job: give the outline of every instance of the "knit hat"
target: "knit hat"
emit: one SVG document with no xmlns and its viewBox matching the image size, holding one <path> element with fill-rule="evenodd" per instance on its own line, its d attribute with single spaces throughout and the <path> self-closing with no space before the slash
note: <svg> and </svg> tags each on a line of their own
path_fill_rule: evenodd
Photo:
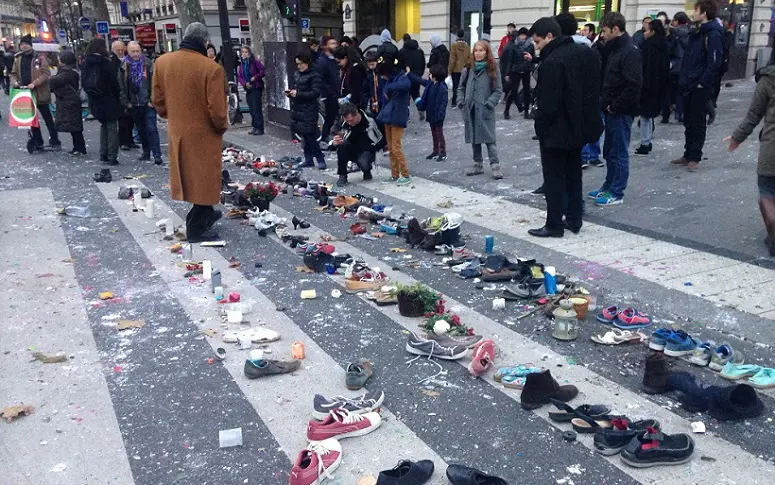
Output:
<svg viewBox="0 0 775 485">
<path fill-rule="evenodd" d="M 384 29 L 380 34 L 380 38 L 381 42 L 385 43 L 386 42 L 391 42 L 393 41 L 391 33 L 388 29 Z"/>
<path fill-rule="evenodd" d="M 32 46 L 32 38 L 30 34 L 26 34 L 20 39 L 19 44 L 20 45 L 25 43 L 31 46 Z"/>
<path fill-rule="evenodd" d="M 437 34 L 432 34 L 430 37 L 430 43 L 432 47 L 436 47 L 441 44 L 441 39 L 439 35 Z"/>
</svg>

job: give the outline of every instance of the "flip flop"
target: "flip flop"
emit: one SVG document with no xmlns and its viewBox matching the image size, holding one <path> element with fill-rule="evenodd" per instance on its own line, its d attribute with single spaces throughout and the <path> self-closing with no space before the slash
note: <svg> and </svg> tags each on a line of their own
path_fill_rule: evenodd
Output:
<svg viewBox="0 0 775 485">
<path fill-rule="evenodd" d="M 752 364 L 735 364 L 729 361 L 722 369 L 719 375 L 723 378 L 730 380 L 738 380 L 747 377 L 751 377 L 759 373 L 763 369 L 760 366 Z"/>
<path fill-rule="evenodd" d="M 763 368 L 753 376 L 749 378 L 747 382 L 753 387 L 760 389 L 767 389 L 775 387 L 775 369 L 769 368 Z"/>
<path fill-rule="evenodd" d="M 574 418 L 580 415 L 584 415 L 593 419 L 604 416 L 610 413 L 610 407 L 603 405 L 592 405 L 586 404 L 579 406 L 575 409 L 563 402 L 552 398 L 550 398 L 550 402 L 559 410 L 555 411 L 549 411 L 549 418 L 556 422 L 570 422 Z"/>
<path fill-rule="evenodd" d="M 613 330 L 607 332 L 603 335 L 594 335 L 590 338 L 593 342 L 604 345 L 619 345 L 625 343 L 639 343 L 645 340 L 646 336 L 639 332 L 634 333 L 626 330 L 613 329 Z"/>
<path fill-rule="evenodd" d="M 525 377 L 531 373 L 537 373 L 542 371 L 542 369 L 538 367 L 533 367 L 531 363 L 522 364 L 512 367 L 502 367 L 497 370 L 492 378 L 497 382 L 502 382 L 502 379 L 507 376 L 516 377 Z"/>
</svg>

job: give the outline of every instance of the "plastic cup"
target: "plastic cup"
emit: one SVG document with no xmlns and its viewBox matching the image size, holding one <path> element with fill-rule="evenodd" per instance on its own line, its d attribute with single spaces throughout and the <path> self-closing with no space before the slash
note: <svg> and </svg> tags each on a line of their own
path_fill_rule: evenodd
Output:
<svg viewBox="0 0 775 485">
<path fill-rule="evenodd" d="M 242 428 L 233 428 L 235 429 L 219 430 L 219 438 L 220 448 L 225 448 L 243 445 Z"/>
</svg>

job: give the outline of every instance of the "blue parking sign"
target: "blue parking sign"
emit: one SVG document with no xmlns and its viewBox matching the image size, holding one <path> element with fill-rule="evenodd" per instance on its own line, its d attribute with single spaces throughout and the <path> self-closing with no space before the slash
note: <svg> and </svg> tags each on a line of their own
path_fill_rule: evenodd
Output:
<svg viewBox="0 0 775 485">
<path fill-rule="evenodd" d="M 109 34 L 109 23 L 106 21 L 97 21 L 96 24 L 97 33 L 105 35 Z"/>
<path fill-rule="evenodd" d="M 310 26 L 310 19 L 308 18 L 302 18 L 301 21 L 301 28 L 304 30 L 309 30 Z"/>
</svg>

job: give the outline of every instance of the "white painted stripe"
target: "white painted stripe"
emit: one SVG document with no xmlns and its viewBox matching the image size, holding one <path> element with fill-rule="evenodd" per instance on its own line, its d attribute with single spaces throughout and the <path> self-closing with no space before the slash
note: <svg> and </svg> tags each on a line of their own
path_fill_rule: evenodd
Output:
<svg viewBox="0 0 775 485">
<path fill-rule="evenodd" d="M 243 365 L 248 353 L 221 342 L 220 336 L 207 339 L 213 348 L 226 347 L 228 355 L 224 364 L 240 388 L 291 461 L 295 461 L 298 451 L 307 446 L 306 427 L 311 416 L 314 393 L 320 393 L 328 396 L 360 394 L 345 389 L 345 371 L 292 321 L 284 313 L 274 311 L 275 305 L 245 278 L 239 270 L 229 268 L 229 263 L 216 249 L 194 246 L 195 259 L 208 259 L 213 262 L 213 267 L 221 270 L 225 292 L 238 291 L 244 301 L 253 301 L 256 311 L 248 316 L 252 323 L 263 325 L 280 333 L 281 340 L 268 346 L 272 349 L 271 359 L 290 360 L 290 347 L 293 342 L 305 342 L 306 356 L 302 369 L 294 374 L 249 380 L 243 375 Z M 115 198 L 121 183 L 97 184 L 179 302 L 201 330 L 223 330 L 218 306 L 208 285 L 196 286 L 182 278 L 180 257 L 170 253 L 167 242 L 162 241 L 162 234 L 154 229 L 155 220 L 148 219 L 141 213 L 133 213 L 131 204 Z M 401 459 L 432 459 L 438 469 L 430 483 L 436 485 L 448 482 L 442 477 L 446 464 L 439 456 L 388 410 L 382 407 L 384 421 L 380 428 L 368 436 L 343 440 L 343 463 L 335 474 L 343 484 L 354 484 L 361 475 L 392 468 Z M 157 218 L 173 218 L 179 225 L 183 221 L 165 204 L 158 197 L 155 201 Z M 364 439 L 373 444 L 378 441 L 380 453 L 373 453 L 373 446 L 363 446 Z M 321 324 L 328 322 L 328 316 L 321 316 Z M 230 331 L 238 328 L 237 324 L 228 324 Z M 391 397 L 386 389 L 386 401 L 388 405 Z M 287 289 L 298 294 L 302 288 Z"/>
<path fill-rule="evenodd" d="M 466 221 L 515 238 L 611 268 L 680 292 L 706 299 L 716 304 L 720 303 L 741 311 L 772 319 L 775 308 L 775 298 L 752 298 L 751 288 L 756 288 L 756 295 L 775 294 L 775 271 L 725 257 L 698 251 L 678 245 L 591 223 L 585 223 L 580 235 L 567 234 L 564 238 L 535 238 L 527 235 L 527 229 L 541 226 L 545 220 L 545 212 L 529 206 L 488 195 L 469 191 L 414 176 L 412 186 L 401 186 L 394 184 L 355 184 L 430 210 L 440 211 L 438 205 L 452 200 L 454 207 L 444 210 L 461 214 Z"/>
<path fill-rule="evenodd" d="M 134 483 L 118 424 L 75 273 L 66 241 L 57 217 L 52 192 L 48 188 L 0 192 L 0 265 L 4 294 L 0 301 L 2 351 L 0 360 L 0 407 L 22 403 L 37 408 L 33 415 L 0 425 L 0 483 L 17 485 L 79 485 L 89 483 L 130 485 Z M 46 364 L 32 360 L 32 351 L 39 351 L 49 355 L 62 354 L 73 357 L 64 363 Z M 65 467 L 61 472 L 50 471 L 58 465 Z"/>
<path fill-rule="evenodd" d="M 580 392 L 573 404 L 602 403 L 610 405 L 614 414 L 621 413 L 635 419 L 654 418 L 661 422 L 665 434 L 691 433 L 690 422 L 655 403 L 581 366 L 568 364 L 566 357 L 486 317 L 445 295 L 449 307 L 480 334 L 495 341 L 498 348 L 498 366 L 532 362 L 552 370 L 554 377 L 562 384 L 576 384 Z M 658 483 L 662 485 L 683 485 L 687 483 L 730 483 L 770 484 L 770 475 L 775 472 L 775 464 L 761 460 L 739 447 L 716 436 L 694 435 L 696 446 L 694 459 L 686 465 L 648 469 L 632 468 L 622 463 L 618 456 L 604 458 L 641 483 Z M 337 251 L 361 258 L 371 266 L 378 266 L 389 275 L 394 282 L 412 284 L 417 281 L 403 273 L 386 270 L 393 265 L 369 255 L 345 242 L 335 242 Z M 417 331 L 418 320 L 401 316 L 395 306 L 382 307 L 372 304 L 375 308 L 409 331 Z M 492 379 L 493 370 L 484 378 L 486 382 L 516 401 L 520 400 L 518 392 L 506 389 Z M 570 425 L 563 427 L 549 420 L 548 413 L 551 406 L 546 406 L 533 412 L 558 429 L 570 429 Z M 319 236 L 327 233 L 312 225 L 306 232 L 310 234 L 310 240 L 319 240 Z M 592 435 L 579 435 L 578 440 L 592 449 Z M 275 206 L 271 211 L 281 217 L 293 217 L 289 212 Z M 717 462 L 700 461 L 700 455 L 715 457 Z M 335 281 L 344 286 L 343 276 L 330 276 Z M 467 357 L 458 363 L 466 367 L 470 361 Z M 289 247 L 273 236 L 272 239 L 293 252 Z M 514 325 L 513 321 L 504 320 L 507 325 Z"/>
</svg>

